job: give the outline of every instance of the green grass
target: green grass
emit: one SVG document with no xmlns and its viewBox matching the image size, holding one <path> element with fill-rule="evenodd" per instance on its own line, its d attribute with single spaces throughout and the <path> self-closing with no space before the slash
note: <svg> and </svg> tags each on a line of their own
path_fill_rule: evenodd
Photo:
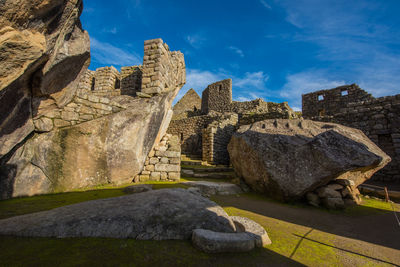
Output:
<svg viewBox="0 0 400 267">
<path fill-rule="evenodd" d="M 300 263 L 310 266 L 343 266 L 342 256 L 335 247 L 338 236 L 320 230 L 255 213 L 250 211 L 226 205 L 218 198 L 214 198 L 225 210 L 230 215 L 235 215 L 247 217 L 261 224 L 267 231 L 272 241 L 272 245 L 246 253 L 205 254 L 193 248 L 190 241 L 147 241 L 127 239 L 89 238 L 70 238 L 66 239 L 40 238 L 0 237 L 0 266 L 149 266 L 261 266 L 265 265 L 280 266 L 292 266 Z M 123 189 L 126 185 L 115 188 L 104 186 L 91 190 L 20 198 L 0 201 L 0 219 L 23 214 L 46 210 L 79 202 L 124 195 Z M 388 212 L 391 208 L 389 203 L 371 199 L 364 199 L 363 205 L 343 211 L 334 211 L 344 215 L 359 216 L 376 212 Z M 303 209 L 316 209 L 304 204 L 296 204 L 280 203 L 255 193 L 249 193 L 236 196 L 239 200 L 245 199 L 257 202 L 272 202 L 280 205 Z M 359 255 L 351 255 L 351 259 L 363 266 L 380 266 L 381 262 L 374 261 Z M 179 182 L 148 182 L 144 184 L 153 184 L 154 189 L 178 187 L 187 188 Z M 195 180 L 190 178 L 185 178 L 180 181 Z M 333 211 L 323 210 L 322 213 L 330 213 Z M 355 244 L 359 244 L 357 240 L 351 240 Z"/>
</svg>

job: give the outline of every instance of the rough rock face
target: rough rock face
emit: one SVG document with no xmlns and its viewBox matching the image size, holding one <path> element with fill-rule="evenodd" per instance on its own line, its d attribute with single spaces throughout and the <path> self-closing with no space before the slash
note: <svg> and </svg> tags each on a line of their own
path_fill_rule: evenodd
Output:
<svg viewBox="0 0 400 267">
<path fill-rule="evenodd" d="M 48 1 L 44 0 L 5 0 L 0 2 L 0 111 L 0 158 L 4 156 L 25 139 L 34 129 L 33 118 L 43 111 L 43 102 L 48 107 L 53 106 L 63 106 L 71 100 L 76 90 L 77 83 L 89 64 L 89 36 L 82 28 L 79 18 L 82 8 L 82 1 L 74 0 L 65 1 L 61 0 Z"/>
<path fill-rule="evenodd" d="M 133 238 L 145 240 L 190 239 L 193 230 L 200 228 L 218 232 L 233 233 L 236 229 L 234 223 L 221 207 L 209 200 L 183 189 L 160 189 L 126 196 L 90 201 L 62 207 L 47 211 L 19 216 L 0 221 L 0 235 L 34 236 L 43 237 L 101 237 L 124 238 Z"/>
<path fill-rule="evenodd" d="M 343 179 L 351 181 L 356 187 L 368 179 L 377 171 L 382 168 L 390 161 L 390 157 L 382 151 L 359 130 L 331 123 L 324 123 L 298 119 L 294 120 L 282 120 L 267 120 L 258 122 L 251 125 L 242 126 L 233 136 L 228 146 L 230 157 L 235 170 L 255 191 L 264 192 L 273 197 L 283 200 L 296 200 L 308 193 L 337 179 Z M 328 199 L 333 196 L 324 196 Z"/>
<path fill-rule="evenodd" d="M 57 129 L 47 133 L 37 134 L 27 141 L 22 147 L 18 148 L 3 167 L 4 173 L 0 174 L 1 182 L 1 192 L 3 198 L 44 193 L 66 191 L 76 188 L 87 187 L 100 184 L 113 183 L 118 184 L 132 181 L 134 176 L 140 172 L 146 158 L 154 143 L 169 107 L 167 99 L 172 100 L 168 94 L 153 97 L 147 100 L 139 98 L 131 99 L 127 104 L 127 109 L 117 113 L 70 127 Z"/>
<path fill-rule="evenodd" d="M 21 196 L 55 192 L 107 183 L 122 183 L 130 181 L 141 172 L 147 155 L 165 134 L 173 113 L 171 108 L 172 102 L 179 90 L 185 84 L 185 67 L 183 53 L 170 51 L 168 45 L 159 39 L 145 41 L 144 48 L 143 66 L 135 68 L 141 74 L 134 77 L 125 77 L 122 81 L 112 83 L 109 92 L 100 86 L 87 87 L 89 74 L 86 70 L 90 61 L 88 33 L 82 30 L 79 18 L 82 8 L 82 0 L 24 0 L 6 0 L 0 2 L 0 107 L 0 199 Z M 136 95 L 125 95 L 120 86 L 125 84 L 128 78 L 135 81 Z M 97 79 L 97 85 L 101 85 L 101 81 Z M 140 94 L 146 98 L 139 98 Z"/>
</svg>

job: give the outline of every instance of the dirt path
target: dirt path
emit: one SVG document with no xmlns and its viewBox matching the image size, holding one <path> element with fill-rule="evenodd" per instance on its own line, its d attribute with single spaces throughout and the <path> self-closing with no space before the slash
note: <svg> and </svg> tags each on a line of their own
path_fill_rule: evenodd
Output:
<svg viewBox="0 0 400 267">
<path fill-rule="evenodd" d="M 377 264 L 381 265 L 400 265 L 400 228 L 395 219 L 393 212 L 383 211 L 379 211 L 373 208 L 365 208 L 361 214 L 348 214 L 337 212 L 329 212 L 325 210 L 287 205 L 270 201 L 265 201 L 247 196 L 236 197 L 234 196 L 217 196 L 214 200 L 224 207 L 232 207 L 260 215 L 253 218 L 265 227 L 274 231 L 274 227 L 279 224 L 294 225 L 293 232 L 289 226 L 287 234 L 297 236 L 298 242 L 290 254 L 285 256 L 292 258 L 301 245 L 305 241 L 331 248 L 335 251 L 338 262 L 345 266 L 356 266 L 370 264 L 371 260 Z"/>
</svg>

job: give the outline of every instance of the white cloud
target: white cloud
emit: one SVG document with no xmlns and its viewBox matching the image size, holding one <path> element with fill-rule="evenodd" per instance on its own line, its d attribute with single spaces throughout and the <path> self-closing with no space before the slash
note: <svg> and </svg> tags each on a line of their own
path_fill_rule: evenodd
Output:
<svg viewBox="0 0 400 267">
<path fill-rule="evenodd" d="M 228 46 L 228 49 L 239 55 L 239 56 L 243 58 L 244 56 L 244 54 L 242 50 L 234 46 L 230 46 L 229 48 Z"/>
<path fill-rule="evenodd" d="M 103 32 L 107 33 L 116 34 L 118 33 L 118 31 L 116 27 L 112 27 L 114 28 L 107 28 L 103 29 Z"/>
<path fill-rule="evenodd" d="M 92 60 L 100 64 L 107 65 L 114 65 L 118 66 L 131 65 L 137 65 L 142 63 L 142 60 L 140 56 L 134 52 L 128 52 L 123 49 L 106 42 L 102 42 L 92 37 L 91 40 L 91 54 Z"/>
<path fill-rule="evenodd" d="M 187 42 L 193 47 L 197 49 L 201 48 L 206 40 L 206 39 L 203 34 L 199 33 L 194 34 L 185 36 L 185 41 Z"/>
<path fill-rule="evenodd" d="M 260 0 L 260 2 L 265 8 L 270 9 L 271 9 L 271 6 L 264 0 Z"/>
<path fill-rule="evenodd" d="M 324 89 L 329 89 L 337 87 L 347 83 L 343 80 L 337 80 L 333 78 L 330 78 L 328 74 L 322 71 L 316 70 L 310 70 L 302 72 L 288 75 L 286 78 L 286 83 L 281 90 L 279 94 L 283 98 L 288 101 L 291 106 L 301 106 L 302 94 Z"/>
<path fill-rule="evenodd" d="M 269 77 L 269 76 L 262 71 L 257 71 L 259 72 L 246 72 L 244 76 L 245 77 L 238 78 L 240 77 L 233 77 L 233 86 L 237 86 L 235 87 L 257 90 L 265 90 L 266 88 L 266 82 L 268 81 Z"/>
</svg>

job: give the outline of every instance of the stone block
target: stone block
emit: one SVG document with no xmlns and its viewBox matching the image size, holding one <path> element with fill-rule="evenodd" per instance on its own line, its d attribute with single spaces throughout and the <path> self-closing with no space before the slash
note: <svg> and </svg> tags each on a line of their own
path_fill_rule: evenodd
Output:
<svg viewBox="0 0 400 267">
<path fill-rule="evenodd" d="M 173 180 L 179 180 L 180 178 L 180 172 L 169 172 L 168 175 L 168 179 Z"/>
<path fill-rule="evenodd" d="M 180 157 L 181 153 L 176 151 L 156 151 L 156 156 L 163 157 L 173 158 Z"/>
<path fill-rule="evenodd" d="M 96 103 L 92 104 L 92 108 L 93 107 L 97 109 L 101 109 L 102 110 L 111 112 L 112 111 L 112 107 L 105 104 L 99 103 Z"/>
<path fill-rule="evenodd" d="M 167 157 L 163 157 L 160 159 L 160 163 L 168 164 L 169 163 L 169 159 Z"/>
<path fill-rule="evenodd" d="M 95 119 L 94 118 L 94 116 L 89 114 L 83 114 L 78 117 L 82 120 L 83 120 L 87 121 Z"/>
<path fill-rule="evenodd" d="M 144 182 L 149 180 L 150 178 L 150 176 L 149 175 L 145 175 L 141 174 L 143 175 L 139 175 L 139 178 L 140 182 Z"/>
<path fill-rule="evenodd" d="M 142 89 L 142 92 L 146 94 L 160 94 L 162 90 L 161 89 L 160 87 L 148 87 L 150 88 L 146 88 Z"/>
<path fill-rule="evenodd" d="M 180 158 L 169 158 L 169 163 L 172 164 L 180 164 L 181 160 Z"/>
<path fill-rule="evenodd" d="M 67 111 L 62 111 L 61 114 L 61 119 L 65 120 L 66 121 L 79 120 L 79 114 L 75 112 Z"/>
<path fill-rule="evenodd" d="M 54 126 L 53 125 L 53 121 L 51 119 L 44 117 L 41 118 L 37 120 L 34 120 L 34 124 L 37 131 L 44 132 L 48 132 L 52 130 Z"/>
<path fill-rule="evenodd" d="M 166 172 L 161 172 L 160 177 L 161 180 L 167 180 L 168 178 L 168 173 Z"/>
<path fill-rule="evenodd" d="M 54 122 L 55 127 L 64 127 L 69 126 L 72 124 L 68 121 L 67 121 L 60 119 L 55 119 Z"/>
<path fill-rule="evenodd" d="M 98 96 L 94 95 L 88 95 L 88 100 L 91 102 L 95 102 L 95 103 L 99 102 L 100 98 Z"/>
<path fill-rule="evenodd" d="M 151 172 L 149 171 L 143 170 L 141 174 L 146 175 L 150 175 Z"/>
<path fill-rule="evenodd" d="M 150 180 L 155 181 L 159 181 L 161 176 L 161 173 L 159 172 L 151 172 L 150 176 Z"/>
<path fill-rule="evenodd" d="M 180 172 L 180 167 L 181 166 L 177 165 L 166 164 L 159 163 L 155 165 L 155 171 L 166 172 Z"/>
<path fill-rule="evenodd" d="M 154 165 L 147 165 L 146 167 L 145 165 L 145 170 L 153 172 L 151 171 L 154 171 L 155 167 Z"/>
<path fill-rule="evenodd" d="M 159 163 L 159 159 L 156 157 L 152 157 L 151 159 L 150 157 L 149 163 L 154 165 L 158 163 Z"/>
</svg>

